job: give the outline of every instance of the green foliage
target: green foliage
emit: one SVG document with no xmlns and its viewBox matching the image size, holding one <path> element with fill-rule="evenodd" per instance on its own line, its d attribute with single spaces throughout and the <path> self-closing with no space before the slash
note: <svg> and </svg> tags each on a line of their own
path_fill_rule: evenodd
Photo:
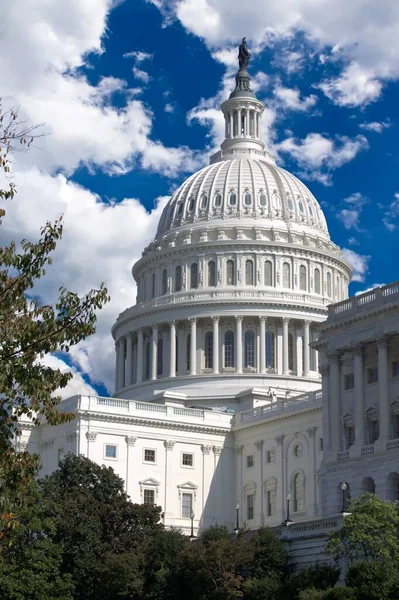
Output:
<svg viewBox="0 0 399 600">
<path fill-rule="evenodd" d="M 287 586 L 287 595 L 294 600 L 302 598 L 301 593 L 306 590 L 322 591 L 334 587 L 338 580 L 340 573 L 340 569 L 326 564 L 317 564 L 317 565 L 305 568 L 292 576 L 288 585 Z"/>
<path fill-rule="evenodd" d="M 397 561 L 399 557 L 399 541 L 398 537 L 399 519 L 399 512 L 397 504 L 385 501 L 373 494 L 366 494 L 353 501 L 350 506 L 351 514 L 347 516 L 341 529 L 331 533 L 327 547 L 327 551 L 338 561 L 347 557 L 350 563 L 360 560 L 392 560 Z"/>
<path fill-rule="evenodd" d="M 356 590 L 359 600 L 397 600 L 399 597 L 399 575 L 398 564 L 391 561 L 378 561 L 374 562 L 366 561 L 360 561 L 353 564 L 350 568 L 346 580 L 348 586 Z"/>
<path fill-rule="evenodd" d="M 349 588 L 339 587 L 335 587 L 323 591 L 313 588 L 309 588 L 300 592 L 299 596 L 299 600 L 362 600 L 357 596 L 355 591 Z"/>
<path fill-rule="evenodd" d="M 0 248 L 0 480 L 0 542 L 13 527 L 15 522 L 13 511 L 22 505 L 27 487 L 37 472 L 40 457 L 15 450 L 15 438 L 19 432 L 19 420 L 24 414 L 37 425 L 43 417 L 50 424 L 55 425 L 72 419 L 74 415 L 61 413 L 58 409 L 60 398 L 54 395 L 57 389 L 65 387 L 73 375 L 43 365 L 41 360 L 47 353 L 68 352 L 70 347 L 95 332 L 96 312 L 109 300 L 106 288 L 102 284 L 98 290 L 92 290 L 82 297 L 61 287 L 55 305 L 44 304 L 34 293 L 35 287 L 45 275 L 63 230 L 61 218 L 51 225 L 48 221 L 41 231 L 38 242 L 22 241 L 19 249 L 14 241 Z M 7 177 L 10 172 L 10 152 L 15 149 L 16 143 L 22 148 L 27 148 L 37 135 L 34 127 L 27 127 L 18 120 L 18 113 L 14 111 L 4 112 L 0 104 L 0 171 Z M 0 201 L 13 199 L 16 191 L 15 185 L 11 180 L 8 189 L 0 191 Z M 6 211 L 0 207 L 0 217 L 4 217 Z"/>
</svg>

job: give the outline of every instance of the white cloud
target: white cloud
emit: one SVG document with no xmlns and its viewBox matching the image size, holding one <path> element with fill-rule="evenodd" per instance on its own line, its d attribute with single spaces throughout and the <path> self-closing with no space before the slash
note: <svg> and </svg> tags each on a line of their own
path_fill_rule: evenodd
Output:
<svg viewBox="0 0 399 600">
<path fill-rule="evenodd" d="M 319 133 L 310 133 L 302 140 L 298 140 L 292 137 L 287 138 L 275 146 L 279 152 L 286 153 L 290 155 L 296 160 L 304 175 L 309 179 L 315 179 L 326 185 L 331 184 L 331 172 L 352 160 L 361 151 L 368 147 L 368 143 L 365 137 L 359 135 L 354 138 L 350 138 L 346 136 L 338 136 L 333 140 Z"/>
<path fill-rule="evenodd" d="M 166 103 L 164 107 L 165 112 L 169 113 L 173 113 L 175 111 L 175 107 L 174 104 L 170 103 Z"/>
<path fill-rule="evenodd" d="M 355 295 L 356 296 L 369 292 L 376 288 L 385 286 L 387 284 L 383 283 L 373 283 L 372 285 L 367 288 L 363 290 L 356 292 Z"/>
<path fill-rule="evenodd" d="M 381 122 L 377 122 L 373 121 L 375 122 L 367 122 L 360 124 L 360 128 L 367 131 L 370 131 L 381 134 L 385 129 L 390 128 L 392 124 L 388 121 Z"/>
<path fill-rule="evenodd" d="M 343 202 L 346 207 L 339 210 L 336 214 L 337 218 L 341 221 L 346 229 L 354 229 L 360 232 L 359 226 L 359 222 L 362 210 L 364 206 L 367 202 L 367 200 L 361 193 L 357 192 L 352 194 L 348 197 L 343 200 Z"/>
<path fill-rule="evenodd" d="M 282 105 L 288 109 L 296 111 L 307 111 L 315 105 L 317 101 L 317 97 L 315 95 L 311 95 L 302 99 L 301 98 L 301 94 L 299 90 L 285 87 L 279 85 L 274 91 L 274 93 L 277 98 L 282 104 Z"/>
<path fill-rule="evenodd" d="M 141 81 L 145 84 L 148 84 L 151 79 L 151 77 L 149 73 L 141 68 L 140 69 L 140 65 L 145 61 L 152 60 L 153 54 L 142 51 L 132 51 L 124 54 L 123 57 L 126 58 L 133 58 L 134 64 L 132 71 L 135 78 Z"/>
<path fill-rule="evenodd" d="M 368 0 L 357 0 L 350 2 L 343 0 L 270 0 L 248 0 L 244 6 L 240 0 L 151 0 L 170 20 L 172 15 L 179 20 L 187 30 L 202 38 L 211 49 L 224 48 L 240 40 L 244 31 L 253 48 L 257 48 L 266 43 L 272 44 L 277 40 L 290 39 L 295 32 L 303 32 L 307 39 L 324 58 L 333 52 L 335 61 L 343 61 L 345 65 L 341 75 L 323 83 L 325 93 L 340 105 L 356 106 L 376 100 L 381 92 L 383 80 L 399 78 L 399 38 L 397 34 L 399 19 L 399 3 L 395 0 L 385 0 L 383 8 L 376 2 L 372 3 Z M 293 56 L 294 70 L 296 60 Z"/>
<path fill-rule="evenodd" d="M 359 245 L 359 241 L 354 237 L 353 236 L 348 239 L 348 244 L 354 246 L 355 246 Z"/>
<path fill-rule="evenodd" d="M 383 222 L 385 226 L 389 231 L 393 231 L 397 229 L 398 225 L 397 221 L 399 217 L 399 192 L 396 192 L 393 200 L 390 204 L 387 210 L 385 210 L 383 218 Z"/>
<path fill-rule="evenodd" d="M 53 355 L 46 355 L 41 362 L 44 365 L 53 369 L 58 369 L 63 373 L 70 372 L 73 374 L 73 378 L 68 383 L 66 387 L 55 391 L 54 395 L 60 396 L 63 400 L 71 396 L 79 394 L 88 395 L 96 395 L 95 389 L 85 381 L 81 373 L 74 366 L 70 367 L 65 361 L 58 357 Z"/>
<path fill-rule="evenodd" d="M 344 256 L 348 262 L 352 265 L 353 270 L 352 281 L 355 282 L 364 282 L 365 278 L 368 273 L 369 262 L 371 257 L 367 255 L 362 255 L 357 253 L 351 249 L 344 248 L 343 251 Z"/>
</svg>

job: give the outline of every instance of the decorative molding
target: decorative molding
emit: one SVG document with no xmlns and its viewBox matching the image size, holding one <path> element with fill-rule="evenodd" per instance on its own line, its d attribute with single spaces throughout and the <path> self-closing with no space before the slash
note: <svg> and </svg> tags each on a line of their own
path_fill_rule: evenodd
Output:
<svg viewBox="0 0 399 600">
<path fill-rule="evenodd" d="M 337 364 L 341 361 L 342 355 L 342 353 L 338 351 L 332 351 L 334 352 L 329 352 L 327 355 L 328 359 L 331 364 Z"/>
<path fill-rule="evenodd" d="M 306 430 L 309 437 L 312 438 L 314 437 L 316 429 L 316 427 L 310 427 Z"/>
<path fill-rule="evenodd" d="M 140 497 L 143 498 L 144 490 L 146 488 L 155 488 L 155 497 L 158 498 L 158 497 L 160 482 L 153 478 L 147 478 L 147 479 L 139 481 L 140 489 Z"/>
<path fill-rule="evenodd" d="M 197 485 L 189 481 L 186 482 L 177 486 L 178 487 L 179 501 L 181 498 L 181 494 L 188 491 L 188 492 L 192 492 L 194 496 L 194 500 L 196 500 L 196 496 L 198 487 Z"/>
<path fill-rule="evenodd" d="M 125 441 L 128 447 L 129 446 L 135 446 L 136 440 L 137 442 L 137 437 L 131 436 L 127 436 L 125 437 Z"/>
<path fill-rule="evenodd" d="M 172 451 L 174 447 L 175 443 L 175 441 L 169 440 L 165 440 L 164 442 L 164 446 L 167 451 Z"/>
<path fill-rule="evenodd" d="M 68 434 L 67 433 L 66 440 L 69 442 L 74 442 L 78 439 L 79 435 L 78 432 L 74 431 L 76 432 L 72 432 Z"/>
<path fill-rule="evenodd" d="M 207 454 L 207 455 L 211 453 L 212 449 L 212 446 L 210 445 L 201 445 L 201 450 L 204 455 Z"/>
<path fill-rule="evenodd" d="M 264 441 L 265 440 L 257 440 L 255 443 L 255 448 L 256 446 L 257 450 L 261 451 L 263 449 Z"/>
<path fill-rule="evenodd" d="M 241 444 L 240 446 L 236 446 L 235 449 L 235 453 L 236 451 L 237 455 L 241 455 L 243 451 L 243 447 Z"/>
<path fill-rule="evenodd" d="M 381 335 L 377 337 L 376 338 L 375 342 L 376 340 L 378 347 L 378 349 L 382 349 L 386 350 L 388 347 L 389 340 L 389 336 L 385 335 Z"/>
<path fill-rule="evenodd" d="M 282 446 L 284 441 L 284 435 L 279 435 L 275 437 L 275 440 L 278 445 Z"/>
<path fill-rule="evenodd" d="M 223 448 L 222 446 L 213 446 L 213 451 L 216 456 L 220 456 L 222 454 Z"/>
<path fill-rule="evenodd" d="M 94 442 L 96 440 L 98 433 L 96 432 L 87 431 L 86 434 L 85 434 L 88 441 L 89 442 Z"/>
<path fill-rule="evenodd" d="M 364 351 L 364 345 L 360 343 L 356 343 L 351 346 L 351 350 L 353 354 L 353 356 L 363 357 Z"/>
</svg>

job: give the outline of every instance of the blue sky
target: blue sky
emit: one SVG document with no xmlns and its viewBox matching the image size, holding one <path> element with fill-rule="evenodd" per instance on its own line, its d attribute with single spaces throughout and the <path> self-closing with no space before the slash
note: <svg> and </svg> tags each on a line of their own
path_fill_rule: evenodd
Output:
<svg viewBox="0 0 399 600">
<path fill-rule="evenodd" d="M 399 221 L 398 140 L 399 4 L 396 0 L 345 2 L 341 0 L 249 0 L 244 4 L 238 0 L 81 0 L 72 3 L 64 1 L 17 0 L 5 8 L 5 34 L 0 42 L 0 94 L 6 106 L 19 106 L 23 116 L 34 123 L 41 123 L 48 134 L 27 154 L 15 155 L 14 166 L 18 194 L 0 231 L 4 239 L 36 238 L 43 221 L 64 215 L 65 233 L 53 267 L 39 291 L 50 302 L 61 284 L 80 293 L 106 279 L 113 300 L 101 314 L 97 335 L 72 350 L 70 357 L 49 357 L 50 364 L 72 369 L 77 375 L 66 393 L 112 390 L 114 351 L 109 329 L 119 312 L 134 303 L 135 287 L 130 275 L 131 266 L 154 234 L 161 210 L 171 192 L 193 171 L 202 167 L 222 140 L 223 123 L 218 108 L 231 89 L 236 68 L 237 44 L 245 34 L 252 54 L 250 70 L 258 97 L 266 103 L 262 136 L 279 163 L 305 181 L 324 209 L 332 239 L 344 249 L 355 270 L 350 293 L 399 279 L 396 264 Z"/>
</svg>

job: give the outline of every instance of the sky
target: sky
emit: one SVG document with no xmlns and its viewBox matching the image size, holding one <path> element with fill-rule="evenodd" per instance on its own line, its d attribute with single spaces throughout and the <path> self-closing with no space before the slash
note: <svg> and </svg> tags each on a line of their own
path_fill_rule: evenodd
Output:
<svg viewBox="0 0 399 600">
<path fill-rule="evenodd" d="M 253 88 L 266 107 L 262 122 L 262 139 L 281 165 L 303 180 L 323 206 L 332 240 L 342 247 L 354 270 L 350 294 L 399 279 L 396 261 L 399 255 L 398 106 L 399 78 L 399 1 L 387 0 L 189 0 L 0 0 L 2 19 L 0 42 L 0 95 L 4 109 L 19 108 L 21 119 L 40 125 L 43 134 L 28 151 L 13 154 L 13 177 L 18 195 L 9 203 L 0 230 L 1 243 L 25 238 L 36 241 L 43 223 L 63 215 L 65 232 L 54 256 L 54 263 L 36 289 L 45 302 L 55 302 L 60 285 L 81 294 L 105 281 L 112 299 L 99 315 L 96 334 L 71 349 L 70 354 L 46 357 L 49 365 L 74 372 L 74 378 L 61 394 L 112 394 L 114 378 L 114 343 L 109 330 L 120 312 L 135 303 L 136 288 L 130 270 L 154 235 L 161 211 L 171 194 L 189 174 L 205 166 L 223 139 L 223 121 L 219 106 L 231 91 L 237 64 L 237 46 L 244 35 L 247 39 Z"/>
</svg>

